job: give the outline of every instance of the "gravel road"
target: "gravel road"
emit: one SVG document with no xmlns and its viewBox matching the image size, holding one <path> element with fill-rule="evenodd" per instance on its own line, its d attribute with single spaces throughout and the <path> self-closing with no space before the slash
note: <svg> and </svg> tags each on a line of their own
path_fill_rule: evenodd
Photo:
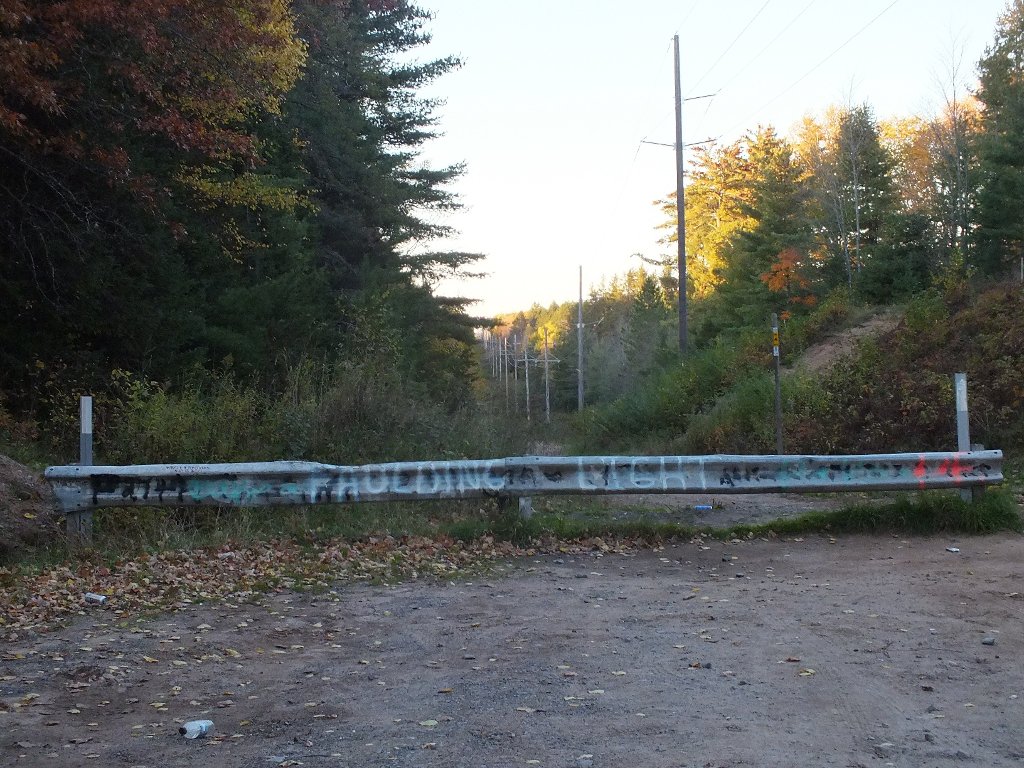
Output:
<svg viewBox="0 0 1024 768">
<path fill-rule="evenodd" d="M 397 585 L 341 584 L 321 594 L 281 592 L 244 604 L 203 605 L 114 625 L 108 607 L 94 607 L 68 628 L 6 644 L 0 668 L 0 764 L 18 766 L 443 766 L 587 768 L 782 766 L 1019 766 L 1024 758 L 1024 557 L 1024 537 L 1009 534 L 958 540 L 857 537 L 721 541 L 702 538 L 638 552 L 549 555 L 518 559 L 466 580 L 413 582 Z M 209 717 L 217 727 L 214 737 L 186 742 L 176 731 L 182 720 Z"/>
</svg>

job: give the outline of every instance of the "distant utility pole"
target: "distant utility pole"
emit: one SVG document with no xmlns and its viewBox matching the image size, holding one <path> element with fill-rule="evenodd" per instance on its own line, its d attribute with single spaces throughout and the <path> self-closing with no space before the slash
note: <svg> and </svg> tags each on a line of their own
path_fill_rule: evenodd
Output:
<svg viewBox="0 0 1024 768">
<path fill-rule="evenodd" d="M 579 296 L 577 320 L 578 372 L 577 382 L 578 410 L 582 411 L 584 404 L 583 342 L 583 288 L 582 265 L 579 268 Z"/>
<path fill-rule="evenodd" d="M 508 362 L 508 338 L 506 334 L 503 338 L 502 371 L 505 388 L 505 410 L 507 415 L 509 412 L 509 402 L 510 398 L 509 387 Z"/>
<path fill-rule="evenodd" d="M 519 403 L 518 399 L 519 389 L 518 362 L 518 334 L 513 335 L 512 358 L 514 377 L 513 392 L 514 413 L 519 414 Z"/>
<path fill-rule="evenodd" d="M 685 240 L 684 162 L 683 155 L 682 110 L 679 35 L 673 36 L 675 73 L 674 83 L 675 97 L 675 138 L 677 217 L 677 251 L 679 282 L 679 291 L 678 307 L 679 317 L 678 328 L 680 353 L 685 355 L 687 351 L 688 328 L 687 321 L 687 274 Z"/>
<path fill-rule="evenodd" d="M 529 363 L 529 338 L 528 335 L 524 341 L 524 356 L 525 394 L 525 399 L 526 415 L 527 421 L 531 421 L 530 392 Z"/>
<path fill-rule="evenodd" d="M 548 330 L 545 325 L 544 332 L 544 372 L 545 394 L 545 419 L 546 423 L 550 424 L 550 396 L 549 373 L 549 353 Z"/>
</svg>

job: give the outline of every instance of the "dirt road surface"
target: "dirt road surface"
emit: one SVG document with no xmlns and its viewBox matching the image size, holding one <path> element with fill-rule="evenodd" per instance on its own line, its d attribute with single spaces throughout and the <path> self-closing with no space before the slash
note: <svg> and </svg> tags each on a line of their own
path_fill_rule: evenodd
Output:
<svg viewBox="0 0 1024 768">
<path fill-rule="evenodd" d="M 480 766 L 540 766 L 550 768 L 796 766 L 1019 766 L 1024 758 L 1024 537 L 1008 534 L 959 540 L 861 537 L 679 542 L 654 551 L 548 555 L 509 561 L 483 576 L 388 585 L 344 584 L 321 594 L 282 592 L 241 604 L 199 605 L 117 626 L 108 622 L 110 607 L 92 607 L 67 629 L 6 643 L 0 665 L 0 764 L 14 766 Z M 187 742 L 176 731 L 182 720 L 212 718 L 214 737 Z"/>
</svg>

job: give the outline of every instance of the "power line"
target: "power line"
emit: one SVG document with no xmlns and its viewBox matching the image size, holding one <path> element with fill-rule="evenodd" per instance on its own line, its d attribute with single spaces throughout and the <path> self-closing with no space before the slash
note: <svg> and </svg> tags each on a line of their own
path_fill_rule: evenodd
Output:
<svg viewBox="0 0 1024 768">
<path fill-rule="evenodd" d="M 676 30 L 678 34 L 679 29 L 683 26 L 692 14 L 698 4 L 699 4 L 700 0 L 694 0 L 687 12 L 682 19 L 679 24 Z"/>
<path fill-rule="evenodd" d="M 810 0 L 771 40 L 741 66 L 736 71 L 726 82 L 719 87 L 719 93 L 725 90 L 742 74 L 786 33 L 799 19 L 803 17 L 810 8 L 818 2 L 818 0 Z M 702 127 L 714 103 L 713 99 L 708 102 L 706 109 L 701 117 L 699 125 Z"/>
<path fill-rule="evenodd" d="M 877 21 L 899 2 L 899 0 L 892 0 L 892 2 L 845 41 L 789 86 L 738 122 L 727 129 L 722 135 L 746 124 L 749 119 L 773 104 L 792 90 L 836 55 Z"/>
<path fill-rule="evenodd" d="M 618 211 L 623 197 L 631 179 L 643 143 L 643 139 L 637 143 L 635 152 L 618 187 L 615 199 L 611 209 L 610 217 L 614 218 Z M 642 128 L 651 112 L 654 101 L 660 94 L 652 93 L 648 98 L 646 105 L 640 113 L 641 117 L 638 126 Z M 665 57 L 671 49 L 671 41 L 670 39 L 658 62 L 659 69 L 663 64 Z M 691 13 L 696 4 L 696 0 L 690 9 Z"/>
<path fill-rule="evenodd" d="M 743 65 L 737 70 L 735 74 L 719 87 L 720 91 L 724 90 L 727 86 L 734 82 L 739 75 L 744 73 L 750 65 L 756 61 L 761 56 L 791 28 L 818 0 L 810 0 L 810 2 L 800 11 L 762 48 Z"/>
<path fill-rule="evenodd" d="M 718 58 L 690 88 L 694 89 L 704 81 L 707 77 L 732 49 L 770 3 L 772 0 L 765 0 L 764 4 L 758 9 Z"/>
</svg>

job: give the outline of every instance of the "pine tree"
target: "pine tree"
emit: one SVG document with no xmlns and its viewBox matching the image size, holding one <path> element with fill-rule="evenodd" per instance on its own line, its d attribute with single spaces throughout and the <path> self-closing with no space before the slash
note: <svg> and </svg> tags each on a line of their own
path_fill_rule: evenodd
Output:
<svg viewBox="0 0 1024 768">
<path fill-rule="evenodd" d="M 978 266 L 987 274 L 997 274 L 1005 269 L 1008 263 L 1024 256 L 1024 0 L 1013 0 L 998 22 L 994 41 L 986 50 L 979 64 L 980 86 L 978 97 L 984 106 L 981 133 L 978 143 L 981 184 L 978 196 Z"/>
</svg>

